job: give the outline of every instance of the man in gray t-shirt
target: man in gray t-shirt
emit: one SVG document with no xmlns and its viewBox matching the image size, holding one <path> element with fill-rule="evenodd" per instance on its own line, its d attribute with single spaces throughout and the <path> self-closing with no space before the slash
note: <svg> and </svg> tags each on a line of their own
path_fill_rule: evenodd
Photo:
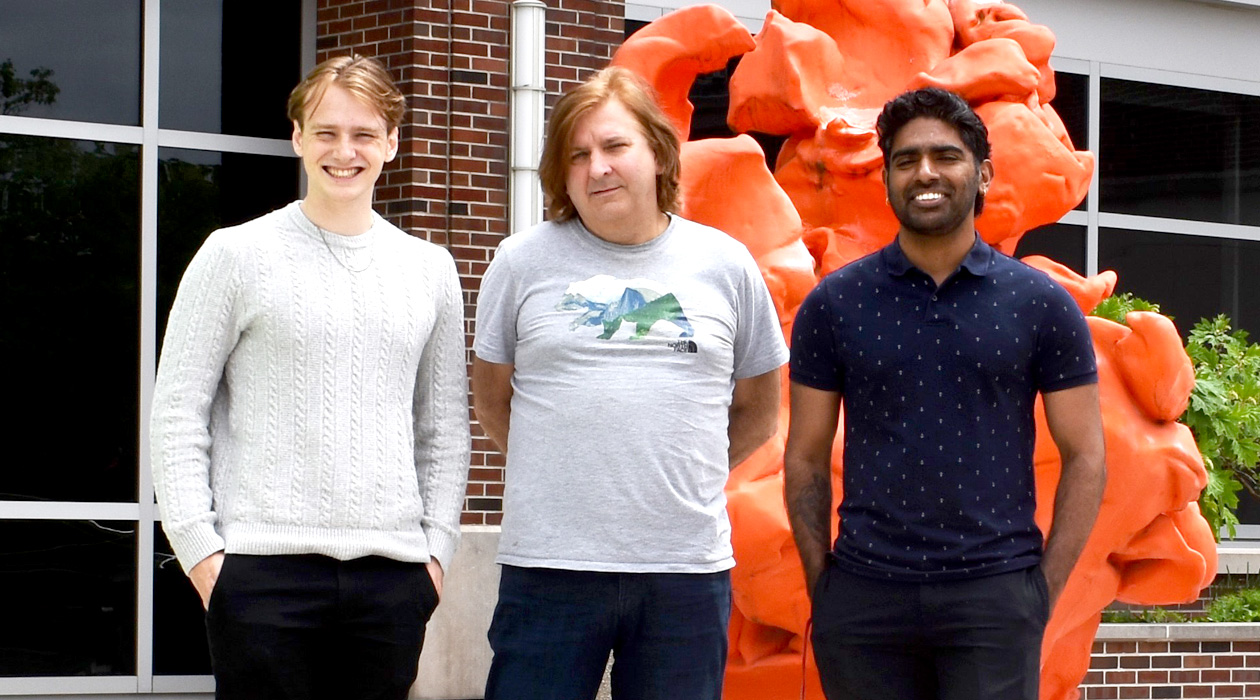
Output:
<svg viewBox="0 0 1260 700">
<path fill-rule="evenodd" d="M 486 698 L 592 698 L 612 651 L 614 698 L 720 698 L 730 607 L 730 568 L 734 565 L 723 489 L 728 471 L 770 437 L 776 427 L 781 367 L 788 357 L 770 296 L 747 249 L 721 232 L 678 217 L 679 140 L 644 85 L 630 72 L 612 67 L 563 97 L 553 111 L 540 170 L 552 221 L 504 240 L 483 280 L 477 310 L 473 391 L 480 425 L 507 456 L 505 512 L 498 560 L 504 567 L 490 640 L 495 653 Z"/>
</svg>

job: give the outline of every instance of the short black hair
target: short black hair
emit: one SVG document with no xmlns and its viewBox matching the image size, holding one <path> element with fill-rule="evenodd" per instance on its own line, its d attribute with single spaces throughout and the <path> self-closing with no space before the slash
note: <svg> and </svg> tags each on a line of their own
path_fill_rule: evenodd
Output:
<svg viewBox="0 0 1260 700">
<path fill-rule="evenodd" d="M 991 148 L 986 126 L 965 100 L 954 93 L 936 87 L 929 87 L 902 93 L 885 105 L 876 122 L 879 146 L 883 155 L 885 173 L 889 167 L 889 156 L 893 141 L 898 132 L 911 121 L 918 118 L 936 119 L 953 127 L 975 159 L 977 169 L 983 161 L 990 159 Z M 975 212 L 978 216 L 983 208 L 984 192 L 977 192 Z"/>
</svg>

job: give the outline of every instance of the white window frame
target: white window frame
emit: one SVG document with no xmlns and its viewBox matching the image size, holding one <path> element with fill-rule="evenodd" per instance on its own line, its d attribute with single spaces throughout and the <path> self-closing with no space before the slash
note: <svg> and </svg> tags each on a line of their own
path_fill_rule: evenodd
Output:
<svg viewBox="0 0 1260 700">
<path fill-rule="evenodd" d="M 89 695 L 99 700 L 134 697 L 196 699 L 213 697 L 214 683 L 210 675 L 180 676 L 153 674 L 153 613 L 154 525 L 160 522 L 155 503 L 150 465 L 148 413 L 151 407 L 156 367 L 158 181 L 160 148 L 174 148 L 269 156 L 295 157 L 289 139 L 260 138 L 159 128 L 160 0 L 143 0 L 141 126 L 134 126 L 0 115 L 0 134 L 129 144 L 140 146 L 140 315 L 138 481 L 137 502 L 0 501 L 0 521 L 27 520 L 103 520 L 136 523 L 136 674 L 131 676 L 69 677 L 0 677 L 0 697 L 22 695 L 49 698 Z M 303 75 L 314 66 L 316 39 L 316 0 L 301 0 L 300 63 Z"/>
</svg>

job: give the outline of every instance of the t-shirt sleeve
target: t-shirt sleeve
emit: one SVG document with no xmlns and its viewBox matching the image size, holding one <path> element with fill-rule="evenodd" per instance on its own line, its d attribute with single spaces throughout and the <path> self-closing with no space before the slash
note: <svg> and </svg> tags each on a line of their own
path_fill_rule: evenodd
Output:
<svg viewBox="0 0 1260 700">
<path fill-rule="evenodd" d="M 509 261 L 510 256 L 501 244 L 482 279 L 476 307 L 473 350 L 479 359 L 496 364 L 514 364 L 517 335 L 516 325 L 519 306 L 519 296 L 517 292 L 517 283 Z"/>
<path fill-rule="evenodd" d="M 844 385 L 842 367 L 835 346 L 835 338 L 828 296 L 823 282 L 813 289 L 798 309 L 793 328 L 790 367 L 790 381 L 821 390 L 843 393 Z"/>
<path fill-rule="evenodd" d="M 1034 377 L 1038 390 L 1044 393 L 1057 391 L 1097 382 L 1097 370 L 1091 335 L 1083 314 L 1073 298 L 1062 286 L 1051 280 L 1047 280 L 1048 290 L 1041 300 L 1043 315 L 1037 330 L 1038 347 Z"/>
<path fill-rule="evenodd" d="M 739 287 L 738 316 L 734 348 L 734 379 L 741 379 L 758 376 L 779 368 L 788 361 L 788 352 L 773 301 L 764 280 L 751 255 L 747 255 L 744 267 L 744 279 Z"/>
</svg>

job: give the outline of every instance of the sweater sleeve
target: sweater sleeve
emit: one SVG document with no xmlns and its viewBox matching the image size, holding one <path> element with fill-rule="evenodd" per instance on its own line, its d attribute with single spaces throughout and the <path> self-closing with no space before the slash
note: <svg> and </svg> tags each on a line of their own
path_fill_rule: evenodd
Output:
<svg viewBox="0 0 1260 700">
<path fill-rule="evenodd" d="M 185 572 L 225 545 L 217 529 L 210 480 L 210 411 L 226 363 L 241 334 L 238 313 L 239 274 L 233 252 L 225 243 L 225 233 L 217 232 L 206 240 L 185 271 L 169 316 L 156 379 L 150 423 L 150 443 L 153 480 L 164 530 Z"/>
<path fill-rule="evenodd" d="M 421 356 L 416 379 L 413 408 L 415 424 L 415 461 L 423 502 L 422 528 L 427 540 L 430 556 L 437 559 L 448 571 L 460 536 L 459 522 L 467 483 L 470 447 L 468 396 L 462 292 L 453 259 L 445 254 L 439 265 L 434 265 L 436 320 Z"/>
</svg>

